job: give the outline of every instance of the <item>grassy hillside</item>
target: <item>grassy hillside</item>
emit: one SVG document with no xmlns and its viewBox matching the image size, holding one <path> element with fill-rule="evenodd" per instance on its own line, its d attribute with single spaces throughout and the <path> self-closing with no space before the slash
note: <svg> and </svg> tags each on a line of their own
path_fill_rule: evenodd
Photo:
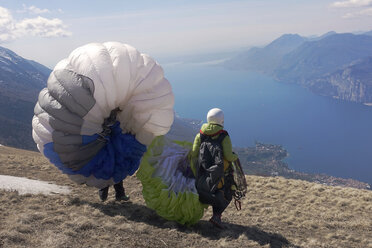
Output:
<svg viewBox="0 0 372 248">
<path fill-rule="evenodd" d="M 71 195 L 19 195 L 15 192 L 7 192 L 0 190 L 0 247 L 267 247 L 372 247 L 372 191 L 335 187 L 278 177 L 269 177 L 247 176 L 249 192 L 243 203 L 242 211 L 236 211 L 232 203 L 222 217 L 228 229 L 224 230 L 215 230 L 208 221 L 211 215 L 211 207 L 197 225 L 188 228 L 158 217 L 155 212 L 147 208 L 141 194 L 141 185 L 135 177 L 127 178 L 124 183 L 131 198 L 130 202 L 119 203 L 114 201 L 113 190 L 110 191 L 109 200 L 104 203 L 100 202 L 95 189 L 73 183 L 50 164 L 38 153 L 0 146 L 0 174 L 24 177 L 49 181 L 72 187 Z"/>
</svg>

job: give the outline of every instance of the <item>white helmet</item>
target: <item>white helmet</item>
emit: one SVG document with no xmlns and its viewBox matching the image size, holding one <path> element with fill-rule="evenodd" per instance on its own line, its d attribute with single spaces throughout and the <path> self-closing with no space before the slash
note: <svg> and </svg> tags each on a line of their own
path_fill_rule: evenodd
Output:
<svg viewBox="0 0 372 248">
<path fill-rule="evenodd" d="M 217 124 L 224 126 L 224 114 L 222 110 L 218 108 L 214 108 L 210 110 L 209 111 L 207 115 L 207 119 L 208 123 Z"/>
</svg>

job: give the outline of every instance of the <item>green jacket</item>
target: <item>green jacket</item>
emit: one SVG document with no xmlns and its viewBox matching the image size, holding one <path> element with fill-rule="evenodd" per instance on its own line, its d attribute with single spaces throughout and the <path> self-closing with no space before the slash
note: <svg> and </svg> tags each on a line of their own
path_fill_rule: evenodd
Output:
<svg viewBox="0 0 372 248">
<path fill-rule="evenodd" d="M 228 135 L 223 139 L 222 143 L 223 151 L 223 155 L 224 159 L 230 162 L 232 162 L 239 158 L 238 157 L 237 155 L 233 153 L 232 149 L 232 145 L 230 137 Z M 195 164 L 198 158 L 200 146 L 201 144 L 200 133 L 198 133 L 195 138 L 194 140 L 193 147 L 191 151 L 191 167 L 195 175 Z M 223 127 L 216 124 L 206 123 L 202 125 L 201 130 L 204 133 L 208 135 L 212 135 L 223 129 Z M 217 135 L 212 138 L 216 139 L 220 136 L 218 135 Z"/>
</svg>

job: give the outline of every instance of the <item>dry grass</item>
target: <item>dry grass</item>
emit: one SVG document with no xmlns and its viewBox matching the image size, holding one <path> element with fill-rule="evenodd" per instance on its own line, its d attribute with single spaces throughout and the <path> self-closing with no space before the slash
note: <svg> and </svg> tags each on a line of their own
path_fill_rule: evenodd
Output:
<svg viewBox="0 0 372 248">
<path fill-rule="evenodd" d="M 108 202 L 100 203 L 95 189 L 73 183 L 45 160 L 42 156 L 37 153 L 4 147 L 0 147 L 0 174 L 52 181 L 58 184 L 69 186 L 73 189 L 71 195 L 19 195 L 15 192 L 0 191 L 0 247 L 338 247 L 372 247 L 372 191 L 326 186 L 302 181 L 279 178 L 248 176 L 249 192 L 243 203 L 243 210 L 238 213 L 232 203 L 222 217 L 228 228 L 222 231 L 214 229 L 208 221 L 211 214 L 210 207 L 204 217 L 197 225 L 188 228 L 158 217 L 155 212 L 145 206 L 141 193 L 141 185 L 135 177 L 127 178 L 124 183 L 131 198 L 131 202 L 118 203 L 114 201 L 112 189 Z"/>
</svg>

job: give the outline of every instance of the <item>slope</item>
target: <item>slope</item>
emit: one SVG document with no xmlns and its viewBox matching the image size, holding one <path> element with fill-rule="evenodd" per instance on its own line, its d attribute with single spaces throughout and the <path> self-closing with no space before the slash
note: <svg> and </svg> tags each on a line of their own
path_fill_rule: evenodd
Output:
<svg viewBox="0 0 372 248">
<path fill-rule="evenodd" d="M 306 84 L 309 80 L 323 76 L 324 74 L 331 73 L 348 65 L 356 60 L 370 56 L 372 56 L 372 37 L 365 35 L 356 35 L 348 33 L 343 34 L 334 34 L 317 41 L 307 42 L 304 43 L 296 49 L 285 55 L 279 65 L 274 71 L 275 77 L 281 81 L 292 83 L 297 83 Z"/>
<path fill-rule="evenodd" d="M 302 37 L 297 34 L 285 34 L 275 40 L 266 46 L 262 48 L 255 47 L 245 52 L 239 54 L 224 63 L 227 68 L 235 69 L 254 70 L 259 71 L 265 73 L 270 73 L 276 68 L 280 65 L 281 60 L 283 56 L 289 53 L 294 50 L 306 41 L 306 38 Z"/>
<path fill-rule="evenodd" d="M 372 103 L 372 70 L 371 72 L 372 64 L 372 57 L 368 57 L 363 59 L 359 60 L 345 68 L 335 71 L 335 72 L 309 82 L 307 87 L 316 93 L 327 96 L 331 96 L 335 98 L 368 104 Z"/>
<path fill-rule="evenodd" d="M 25 59 L 8 49 L 0 47 L 0 143 L 16 147 L 28 149 L 36 149 L 31 136 L 31 121 L 33 114 L 33 109 L 36 102 L 39 91 L 46 86 L 47 79 L 50 73 L 50 69 L 36 62 Z"/>
<path fill-rule="evenodd" d="M 55 182 L 60 185 L 70 186 L 73 192 L 69 195 L 19 195 L 15 192 L 0 191 L 0 247 L 156 247 L 364 247 L 370 247 L 372 242 L 372 191 L 327 186 L 296 180 L 289 180 L 278 177 L 274 178 L 269 177 L 247 176 L 249 191 L 247 197 L 243 202 L 243 209 L 237 213 L 232 203 L 223 216 L 227 230 L 215 230 L 208 221 L 212 210 L 209 208 L 202 220 L 196 225 L 188 228 L 158 217 L 155 212 L 145 206 L 141 193 L 141 185 L 135 177 L 127 178 L 123 183 L 131 197 L 131 202 L 115 203 L 113 192 L 109 192 L 109 201 L 100 203 L 95 189 L 71 183 L 66 176 L 61 174 L 38 153 L 0 146 L 0 174 L 25 177 Z"/>
<path fill-rule="evenodd" d="M 359 34 L 329 32 L 319 37 L 313 38 L 306 38 L 296 35 L 284 35 L 275 40 L 267 46 L 262 48 L 253 48 L 246 52 L 241 53 L 222 64 L 226 67 L 232 69 L 240 69 L 257 71 L 268 75 L 281 82 L 300 84 L 316 93 L 349 101 L 364 103 L 369 103 L 372 96 L 372 92 L 370 87 L 364 87 L 366 82 L 372 81 L 370 75 L 362 83 L 363 89 L 359 91 L 357 70 L 354 70 L 350 80 L 340 79 L 337 75 L 340 71 L 347 70 L 360 60 L 365 60 L 372 55 L 372 37 L 369 33 Z M 366 76 L 365 72 L 362 76 Z"/>
</svg>

